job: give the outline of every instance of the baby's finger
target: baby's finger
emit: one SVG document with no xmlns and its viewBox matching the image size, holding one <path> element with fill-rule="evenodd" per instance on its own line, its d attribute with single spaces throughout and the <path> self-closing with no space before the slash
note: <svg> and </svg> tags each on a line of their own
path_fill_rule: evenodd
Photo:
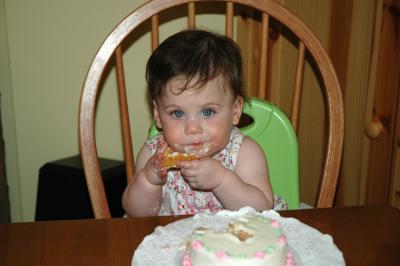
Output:
<svg viewBox="0 0 400 266">
<path fill-rule="evenodd" d="M 189 161 L 178 161 L 177 163 L 177 167 L 181 168 L 182 169 L 186 169 L 195 168 L 198 164 L 198 160 L 193 160 Z"/>
<path fill-rule="evenodd" d="M 193 176 L 183 175 L 184 180 L 188 183 L 189 183 L 189 184 L 195 180 L 195 178 Z"/>
<path fill-rule="evenodd" d="M 164 149 L 168 146 L 164 139 L 163 135 L 162 134 L 158 140 L 158 146 Z"/>
<path fill-rule="evenodd" d="M 197 171 L 189 168 L 181 168 L 180 170 L 181 174 L 187 178 L 190 178 L 191 180 L 195 179 L 195 178 L 197 175 Z"/>
<path fill-rule="evenodd" d="M 165 168 L 160 168 L 158 172 L 158 174 L 161 180 L 163 181 L 167 178 L 168 172 L 169 171 Z"/>
<path fill-rule="evenodd" d="M 156 153 L 155 156 L 156 161 L 161 162 L 162 161 L 164 156 L 163 157 L 163 153 Z"/>
<path fill-rule="evenodd" d="M 155 159 L 155 163 L 158 168 L 160 168 L 162 163 L 162 161 L 164 157 L 164 152 L 168 145 L 167 145 L 162 136 L 161 136 L 158 142 L 156 150 L 154 157 Z"/>
<path fill-rule="evenodd" d="M 158 140 L 156 153 L 159 154 L 161 153 L 162 154 L 167 147 L 168 146 L 163 137 L 164 136 L 160 136 L 160 138 Z"/>
</svg>

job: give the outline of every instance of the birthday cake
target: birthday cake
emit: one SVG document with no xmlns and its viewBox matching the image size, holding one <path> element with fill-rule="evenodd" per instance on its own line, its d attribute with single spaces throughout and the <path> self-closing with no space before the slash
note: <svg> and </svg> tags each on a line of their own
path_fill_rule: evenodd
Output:
<svg viewBox="0 0 400 266">
<path fill-rule="evenodd" d="M 245 216 L 231 222 L 224 231 L 219 232 L 204 228 L 199 228 L 195 229 L 186 245 L 186 251 L 182 263 L 183 266 L 197 266 L 204 265 L 211 266 L 215 265 L 222 266 L 250 265 L 254 266 L 263 265 L 279 266 L 281 265 L 290 266 L 294 265 L 293 255 L 287 249 L 287 240 L 278 221 L 270 219 L 260 215 L 255 215 L 251 216 Z"/>
</svg>

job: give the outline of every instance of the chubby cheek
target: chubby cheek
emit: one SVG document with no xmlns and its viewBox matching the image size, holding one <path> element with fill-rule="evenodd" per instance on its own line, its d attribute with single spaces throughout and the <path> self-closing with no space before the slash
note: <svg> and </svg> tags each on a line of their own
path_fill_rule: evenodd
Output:
<svg viewBox="0 0 400 266">
<path fill-rule="evenodd" d="M 224 148 L 227 144 L 229 140 L 231 131 L 231 126 L 221 127 L 221 123 L 219 127 L 210 128 L 208 131 L 209 139 L 210 141 L 212 146 L 213 152 L 218 152 Z"/>
<path fill-rule="evenodd" d="M 177 144 L 179 145 L 183 138 L 183 129 L 182 129 L 177 125 L 173 126 L 164 126 L 163 129 L 163 135 L 165 140 L 169 146 L 175 149 Z"/>
</svg>

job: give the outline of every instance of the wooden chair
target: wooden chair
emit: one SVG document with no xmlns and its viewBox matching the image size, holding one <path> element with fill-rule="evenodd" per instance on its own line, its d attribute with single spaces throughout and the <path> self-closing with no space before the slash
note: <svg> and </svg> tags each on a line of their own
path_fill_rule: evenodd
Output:
<svg viewBox="0 0 400 266">
<path fill-rule="evenodd" d="M 188 16 L 188 28 L 195 28 L 195 11 L 197 2 L 226 2 L 226 35 L 231 38 L 233 34 L 234 9 L 240 5 L 247 6 L 260 11 L 262 15 L 262 39 L 260 54 L 259 96 L 263 97 L 267 80 L 265 76 L 267 64 L 267 40 L 270 17 L 279 22 L 292 32 L 298 39 L 298 56 L 294 61 L 296 68 L 293 102 L 290 118 L 295 129 L 298 127 L 301 93 L 306 52 L 312 57 L 319 72 L 327 111 L 327 136 L 325 154 L 325 161 L 322 169 L 315 207 L 332 207 L 338 180 L 342 150 L 344 126 L 342 97 L 338 80 L 331 62 L 324 48 L 309 28 L 300 20 L 285 8 L 272 0 L 233 0 L 229 1 L 181 0 L 154 0 L 144 4 L 131 13 L 116 26 L 106 39 L 98 51 L 88 71 L 82 90 L 79 114 L 79 140 L 82 158 L 90 196 L 94 212 L 95 218 L 108 218 L 110 214 L 98 162 L 95 133 L 96 100 L 100 91 L 102 76 L 110 60 L 114 55 L 118 83 L 125 163 L 128 180 L 134 176 L 134 161 L 125 85 L 124 71 L 121 44 L 134 29 L 147 21 L 151 21 L 152 48 L 158 47 L 159 39 L 159 13 L 167 9 L 180 5 L 186 5 Z"/>
</svg>

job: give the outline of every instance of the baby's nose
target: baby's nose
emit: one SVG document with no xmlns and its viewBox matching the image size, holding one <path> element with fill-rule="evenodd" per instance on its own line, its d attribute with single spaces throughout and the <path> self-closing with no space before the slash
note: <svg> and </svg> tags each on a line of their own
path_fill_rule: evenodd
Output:
<svg viewBox="0 0 400 266">
<path fill-rule="evenodd" d="M 203 130 L 201 125 L 196 121 L 188 121 L 185 128 L 185 133 L 188 134 L 198 134 L 202 133 Z"/>
</svg>

